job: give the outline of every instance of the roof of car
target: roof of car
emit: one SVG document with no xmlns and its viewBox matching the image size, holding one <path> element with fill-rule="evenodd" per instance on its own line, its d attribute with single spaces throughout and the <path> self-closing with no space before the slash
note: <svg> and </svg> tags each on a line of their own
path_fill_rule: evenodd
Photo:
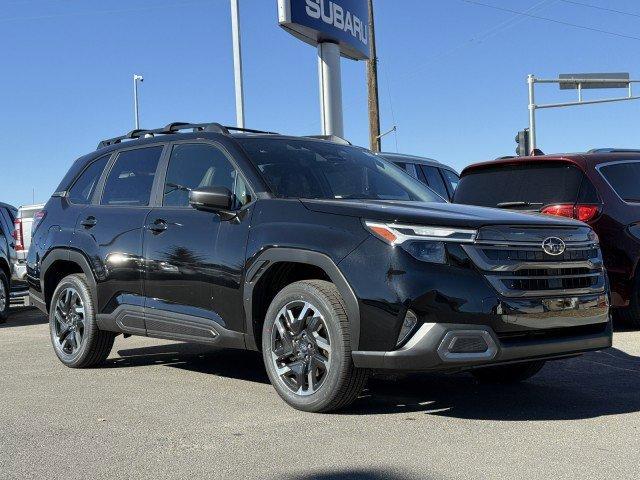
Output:
<svg viewBox="0 0 640 480">
<path fill-rule="evenodd" d="M 626 152 L 621 151 L 617 152 L 570 153 L 551 154 L 534 156 L 506 157 L 490 161 L 476 163 L 468 166 L 462 170 L 461 175 L 468 173 L 469 171 L 506 165 L 529 164 L 549 162 L 559 162 L 557 161 L 572 163 L 581 168 L 588 168 L 600 164 L 623 160 L 640 159 L 640 153 L 628 151 Z"/>
<path fill-rule="evenodd" d="M 396 162 L 414 163 L 435 166 L 441 167 L 453 170 L 452 168 L 445 164 L 437 160 L 430 158 L 398 153 L 390 152 L 381 152 L 377 154 L 387 159 Z"/>
<path fill-rule="evenodd" d="M 5 208 L 10 209 L 16 211 L 17 211 L 17 208 L 12 205 L 6 203 L 0 202 L 0 208 Z"/>
</svg>

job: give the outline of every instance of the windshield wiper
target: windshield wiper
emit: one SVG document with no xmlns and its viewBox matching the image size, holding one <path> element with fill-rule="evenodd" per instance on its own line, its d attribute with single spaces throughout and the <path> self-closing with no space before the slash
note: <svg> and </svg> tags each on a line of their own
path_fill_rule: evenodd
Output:
<svg viewBox="0 0 640 480">
<path fill-rule="evenodd" d="M 510 201 L 506 202 L 502 202 L 497 204 L 497 208 L 501 208 L 522 207 L 526 207 L 541 206 L 544 204 L 542 203 L 537 202 L 519 201 Z"/>
</svg>

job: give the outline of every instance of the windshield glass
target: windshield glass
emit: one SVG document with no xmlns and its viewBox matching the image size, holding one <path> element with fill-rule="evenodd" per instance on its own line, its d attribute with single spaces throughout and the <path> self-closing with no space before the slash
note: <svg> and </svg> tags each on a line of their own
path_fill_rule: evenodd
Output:
<svg viewBox="0 0 640 480">
<path fill-rule="evenodd" d="M 628 202 L 640 202 L 640 182 L 637 181 L 640 177 L 640 162 L 628 161 L 628 162 L 609 164 L 600 167 L 600 171 L 619 196 L 624 200 Z"/>
<path fill-rule="evenodd" d="M 237 138 L 255 165 L 259 169 L 268 185 L 275 195 L 282 198 L 349 199 L 395 200 L 429 202 L 445 202 L 440 196 L 393 164 L 365 150 L 356 147 L 339 145 L 330 142 L 279 138 Z"/>
</svg>

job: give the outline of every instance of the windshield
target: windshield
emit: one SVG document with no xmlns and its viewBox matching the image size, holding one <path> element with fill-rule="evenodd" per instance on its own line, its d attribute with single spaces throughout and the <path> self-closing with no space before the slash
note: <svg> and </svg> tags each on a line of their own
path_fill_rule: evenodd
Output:
<svg viewBox="0 0 640 480">
<path fill-rule="evenodd" d="M 640 184 L 637 179 L 640 178 L 640 161 L 626 161 L 619 163 L 614 163 L 601 166 L 599 169 L 602 174 L 620 197 L 627 202 L 640 202 Z"/>
<path fill-rule="evenodd" d="M 401 200 L 402 201 L 445 202 L 440 196 L 393 164 L 365 150 L 356 147 L 339 145 L 330 142 L 279 138 L 248 137 L 238 139 L 254 164 L 259 169 L 268 185 L 275 195 L 282 198 L 347 199 Z"/>
</svg>

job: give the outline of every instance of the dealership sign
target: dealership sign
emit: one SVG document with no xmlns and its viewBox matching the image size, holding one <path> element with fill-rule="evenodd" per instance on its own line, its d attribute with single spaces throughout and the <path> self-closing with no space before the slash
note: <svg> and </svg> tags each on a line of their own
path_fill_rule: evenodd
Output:
<svg viewBox="0 0 640 480">
<path fill-rule="evenodd" d="M 324 42 L 337 43 L 340 47 L 340 52 L 343 56 L 356 60 L 368 59 L 370 55 L 368 28 L 368 5 L 367 0 L 278 0 L 279 25 L 300 39 L 314 46 Z"/>
</svg>

